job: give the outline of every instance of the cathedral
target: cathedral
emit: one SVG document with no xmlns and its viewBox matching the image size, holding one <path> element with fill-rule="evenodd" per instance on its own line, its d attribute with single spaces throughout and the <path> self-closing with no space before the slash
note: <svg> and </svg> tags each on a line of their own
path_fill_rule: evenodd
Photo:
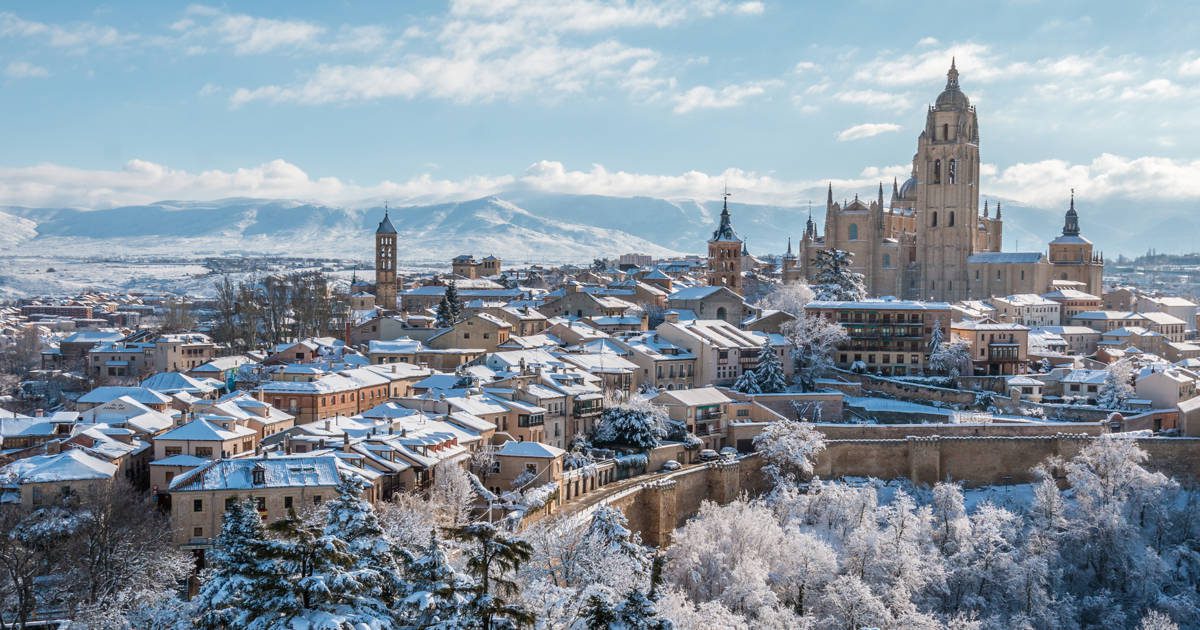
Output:
<svg viewBox="0 0 1200 630">
<path fill-rule="evenodd" d="M 1001 205 L 997 203 L 993 214 L 987 202 L 979 209 L 979 127 L 975 108 L 960 87 L 958 72 L 952 60 L 945 88 L 927 112 L 925 128 L 919 134 L 910 177 L 902 184 L 894 181 L 887 201 L 881 182 L 876 199 L 835 202 L 832 186 L 828 189 L 824 235 L 819 234 L 810 215 L 795 254 L 790 242 L 780 268 L 784 283 L 810 279 L 816 250 L 841 249 L 852 253 L 855 270 L 863 275 L 870 295 L 944 301 L 956 301 L 1019 293 L 1042 293 L 1055 289 L 1077 289 L 1100 296 L 1103 258 L 1094 252 L 1092 243 L 1081 236 L 1073 193 L 1062 234 L 1049 244 L 1049 256 L 1041 252 L 1001 252 L 1003 225 Z"/>
</svg>

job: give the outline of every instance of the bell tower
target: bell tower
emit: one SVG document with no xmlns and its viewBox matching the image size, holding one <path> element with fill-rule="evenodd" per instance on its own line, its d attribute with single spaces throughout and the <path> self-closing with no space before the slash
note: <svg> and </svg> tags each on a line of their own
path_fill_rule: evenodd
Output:
<svg viewBox="0 0 1200 630">
<path fill-rule="evenodd" d="M 917 181 L 917 250 L 920 262 L 922 286 L 912 293 L 922 298 L 955 301 L 969 298 L 967 258 L 975 251 L 975 232 L 978 228 L 978 184 L 980 160 L 978 127 L 975 109 L 960 88 L 958 71 L 952 59 L 945 88 L 928 110 L 926 126 L 920 135 L 914 165 Z"/>
<path fill-rule="evenodd" d="M 711 286 L 725 286 L 739 294 L 743 294 L 741 268 L 742 242 L 733 230 L 727 202 L 729 195 L 726 189 L 719 225 L 708 242 L 707 283 Z"/>
<path fill-rule="evenodd" d="M 390 220 L 386 207 L 384 216 L 375 233 L 375 287 L 376 305 L 385 310 L 395 310 L 397 306 L 396 260 L 397 254 L 397 232 Z"/>
</svg>

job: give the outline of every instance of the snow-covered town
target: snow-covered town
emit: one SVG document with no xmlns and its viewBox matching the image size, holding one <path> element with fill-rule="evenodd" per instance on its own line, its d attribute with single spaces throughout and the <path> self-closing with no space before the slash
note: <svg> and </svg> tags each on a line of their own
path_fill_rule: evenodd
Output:
<svg viewBox="0 0 1200 630">
<path fill-rule="evenodd" d="M 28 122 L 7 135 L 33 166 L 0 165 L 0 630 L 281 630 L 1200 629 L 1200 255 L 1188 251 L 1189 214 L 1162 218 L 1151 187 L 1190 202 L 1200 174 L 1186 153 L 1125 159 L 1119 132 L 1096 132 L 1126 110 L 1054 112 L 1072 102 L 1147 108 L 1200 91 L 1200 58 L 1184 46 L 1159 59 L 1138 45 L 1168 32 L 1200 30 L 1190 15 L 1138 27 L 1134 41 L 1105 32 L 1105 48 L 1086 48 L 1061 33 L 1101 28 L 1121 15 L 1108 7 L 1030 9 L 1025 2 L 972 15 L 995 45 L 928 34 L 907 7 L 887 8 L 889 30 L 863 32 L 863 47 L 913 26 L 912 51 L 844 49 L 844 38 L 788 46 L 786 74 L 752 81 L 741 72 L 771 68 L 744 41 L 805 38 L 813 13 L 831 21 L 862 10 L 770 2 L 452 2 L 401 16 L 388 6 L 245 8 L 124 3 L 87 13 L 30 6 L 0 10 L 1 110 Z M 257 168 L 179 170 L 134 157 L 119 172 L 49 163 L 77 113 L 44 120 L 42 83 L 85 88 L 78 100 L 107 106 L 81 146 L 81 165 L 153 145 L 193 166 L 273 143 L 339 175 L 313 177 L 279 157 Z M 537 162 L 519 175 L 480 175 L 456 170 L 525 159 L 524 146 L 609 155 L 683 154 L 680 177 Z M 368 154 L 421 174 L 371 187 Z M 1153 123 L 1154 148 L 1178 152 L 1195 130 Z M 1034 42 L 995 31 L 1004 16 L 1027 24 L 1054 13 Z M 804 150 L 773 153 L 782 120 L 809 135 Z M 1104 152 L 1086 165 L 1040 156 L 1058 145 Z M 710 174 L 709 148 L 728 145 L 729 159 L 756 165 Z M 741 83 L 691 85 L 690 77 L 719 68 Z M 607 110 L 562 132 L 560 115 Z M 101 87 L 132 80 L 130 98 L 111 98 Z M 889 123 L 861 123 L 859 107 Z M 216 114 L 191 108 L 219 100 Z"/>
</svg>

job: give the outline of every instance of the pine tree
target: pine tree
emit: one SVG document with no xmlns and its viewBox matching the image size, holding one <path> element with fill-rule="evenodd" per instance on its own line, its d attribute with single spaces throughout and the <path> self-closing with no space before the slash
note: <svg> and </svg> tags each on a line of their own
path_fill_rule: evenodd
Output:
<svg viewBox="0 0 1200 630">
<path fill-rule="evenodd" d="M 446 285 L 445 297 L 448 303 L 450 313 L 452 316 L 452 323 L 458 322 L 462 317 L 463 305 L 458 291 L 456 282 L 452 280 Z"/>
<path fill-rule="evenodd" d="M 421 555 L 411 558 L 408 564 L 408 574 L 411 580 L 411 591 L 399 606 L 399 616 L 402 624 L 417 628 L 454 628 L 459 626 L 471 592 L 474 585 L 468 577 L 457 572 L 450 563 L 437 538 L 436 531 L 431 531 L 429 544 Z"/>
<path fill-rule="evenodd" d="M 866 295 L 863 276 L 851 270 L 852 253 L 842 250 L 833 249 L 831 250 L 818 250 L 815 257 L 816 274 L 813 289 L 818 300 L 848 301 L 862 300 Z"/>
<path fill-rule="evenodd" d="M 383 616 L 387 608 L 407 594 L 407 583 L 402 575 L 392 546 L 386 536 L 373 506 L 362 498 L 362 493 L 370 484 L 356 475 L 343 474 L 337 487 L 337 496 L 330 502 L 326 513 L 325 536 L 344 541 L 352 558 L 351 574 L 359 590 L 345 594 L 351 598 L 349 604 L 367 615 Z"/>
<path fill-rule="evenodd" d="M 636 589 L 630 591 L 618 606 L 616 611 L 619 620 L 627 630 L 672 630 L 675 626 L 670 620 L 660 615 L 653 601 L 642 592 Z"/>
<path fill-rule="evenodd" d="M 593 588 L 590 595 L 588 595 L 580 612 L 578 621 L 572 625 L 572 630 L 609 630 L 617 626 L 618 618 L 617 610 L 606 589 L 600 588 Z"/>
<path fill-rule="evenodd" d="M 519 587 L 512 577 L 519 567 L 531 558 L 533 549 L 529 543 L 500 531 L 491 523 L 472 523 L 449 530 L 450 535 L 464 544 L 467 557 L 467 570 L 476 582 L 467 606 L 468 613 L 485 630 L 493 628 L 493 620 L 500 620 L 514 626 L 527 626 L 534 621 L 534 615 L 517 602 Z"/>
<path fill-rule="evenodd" d="M 758 394 L 762 393 L 755 370 L 749 369 L 743 371 L 735 382 L 732 387 L 736 391 L 747 394 Z"/>
<path fill-rule="evenodd" d="M 939 319 L 935 320 L 932 330 L 928 347 L 931 354 L 935 352 L 944 340 L 944 333 L 941 320 Z"/>
<path fill-rule="evenodd" d="M 769 340 L 762 347 L 757 358 L 758 363 L 755 372 L 755 376 L 759 390 L 763 393 L 779 393 L 787 390 L 787 382 L 782 363 Z"/>
<path fill-rule="evenodd" d="M 601 584 L 619 593 L 629 589 L 640 589 L 649 583 L 652 561 L 649 550 L 641 544 L 640 536 L 629 528 L 627 519 L 618 509 L 601 504 L 594 511 L 588 529 L 580 539 L 580 552 L 577 557 L 575 570 L 582 582 L 590 584 Z"/>
<path fill-rule="evenodd" d="M 266 536 L 261 519 L 252 500 L 246 499 L 232 504 L 225 514 L 221 531 L 209 556 L 211 564 L 204 576 L 204 582 L 194 603 L 196 613 L 195 624 L 202 628 L 246 627 L 252 622 L 271 616 L 270 612 L 264 609 L 257 594 L 278 581 L 278 569 L 266 552 Z"/>
</svg>

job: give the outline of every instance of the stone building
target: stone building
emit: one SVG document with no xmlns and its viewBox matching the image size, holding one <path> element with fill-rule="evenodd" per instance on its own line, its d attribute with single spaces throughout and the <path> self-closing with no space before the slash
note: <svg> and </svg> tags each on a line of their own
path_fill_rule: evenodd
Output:
<svg viewBox="0 0 1200 630">
<path fill-rule="evenodd" d="M 810 216 L 796 254 L 785 253 L 779 269 L 784 283 L 811 279 L 816 251 L 835 248 L 853 254 L 852 270 L 863 274 L 868 293 L 877 296 L 898 296 L 911 300 L 959 301 L 1025 293 L 1041 293 L 1066 285 L 1099 295 L 1103 262 L 1089 241 L 1081 236 L 1073 196 L 1062 234 L 1051 243 L 1048 252 L 1002 252 L 1003 224 L 1001 205 L 997 202 L 993 216 L 988 203 L 979 204 L 980 136 L 976 110 L 959 86 L 959 74 L 952 60 L 944 90 L 926 112 L 926 123 L 918 138 L 909 179 L 902 184 L 894 181 L 890 198 L 885 201 L 882 182 L 875 199 L 835 202 L 832 186 L 828 189 L 824 235 L 819 235 Z M 715 257 L 724 251 L 713 247 L 721 228 L 710 242 L 710 285 Z"/>
<path fill-rule="evenodd" d="M 396 271 L 397 249 L 397 233 L 385 209 L 385 216 L 377 228 L 375 235 L 375 268 L 376 282 L 375 286 L 376 306 L 386 310 L 395 310 L 397 306 L 397 278 Z"/>
<path fill-rule="evenodd" d="M 739 295 L 743 295 L 742 276 L 742 260 L 743 242 L 733 230 L 728 205 L 728 194 L 726 193 L 719 224 L 708 242 L 708 253 L 706 277 L 708 286 L 722 286 L 728 288 Z"/>
<path fill-rule="evenodd" d="M 488 256 L 479 261 L 469 254 L 463 254 L 452 259 L 452 274 L 470 279 L 499 276 L 501 272 L 501 260 L 494 256 Z"/>
</svg>

